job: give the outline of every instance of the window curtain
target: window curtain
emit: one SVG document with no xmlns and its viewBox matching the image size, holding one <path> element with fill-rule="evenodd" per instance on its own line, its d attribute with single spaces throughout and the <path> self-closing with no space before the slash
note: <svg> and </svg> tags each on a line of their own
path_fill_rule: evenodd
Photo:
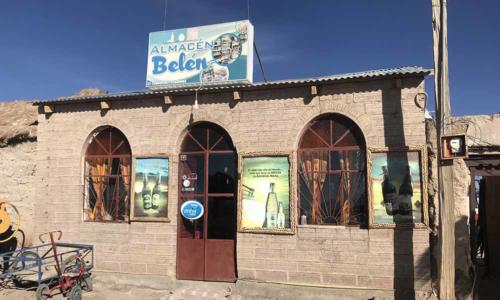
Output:
<svg viewBox="0 0 500 300">
<path fill-rule="evenodd" d="M 342 220 L 344 225 L 349 224 L 350 216 L 351 204 L 350 199 L 350 186 L 351 184 L 350 179 L 351 175 L 349 172 L 342 172 L 342 180 L 341 178 L 342 191 L 341 191 L 344 195 L 345 202 L 343 204 Z M 342 171 L 347 171 L 350 167 L 348 156 L 346 160 L 346 153 L 344 152 L 340 160 L 340 164 Z"/>
<path fill-rule="evenodd" d="M 123 204 L 125 208 L 125 211 L 128 211 L 128 203 L 130 187 L 130 162 L 121 160 L 120 167 L 122 177 L 124 186 L 125 188 L 125 194 L 123 198 Z"/>
<path fill-rule="evenodd" d="M 106 175 L 106 160 L 99 160 L 101 161 L 96 161 L 94 165 L 92 165 L 92 172 L 91 181 L 94 189 L 96 193 L 96 202 L 92 210 L 91 219 L 100 221 L 104 220 L 106 215 L 106 211 L 104 201 L 104 197 L 103 193 L 107 178 L 103 177 Z"/>
<path fill-rule="evenodd" d="M 312 196 L 311 203 L 311 224 L 319 224 L 323 223 L 325 213 L 321 211 L 322 191 L 326 177 L 327 173 L 320 173 L 328 170 L 328 160 L 323 158 L 313 158 L 312 156 L 308 157 L 303 156 L 301 163 L 301 172 L 303 177 Z M 321 152 L 319 156 L 325 156 Z"/>
</svg>

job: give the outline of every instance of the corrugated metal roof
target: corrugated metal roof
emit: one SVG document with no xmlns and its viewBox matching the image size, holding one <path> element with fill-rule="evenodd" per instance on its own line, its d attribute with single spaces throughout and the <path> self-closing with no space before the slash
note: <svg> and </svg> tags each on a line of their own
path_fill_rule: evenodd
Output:
<svg viewBox="0 0 500 300">
<path fill-rule="evenodd" d="M 202 86 L 201 89 L 198 85 L 187 87 L 163 89 L 149 89 L 117 93 L 96 95 L 97 96 L 71 97 L 66 97 L 55 99 L 37 101 L 33 104 L 51 103 L 56 102 L 80 102 L 96 100 L 119 99 L 130 98 L 142 96 L 177 94 L 193 92 L 219 91 L 224 91 L 238 89 L 254 89 L 270 87 L 275 87 L 289 85 L 300 85 L 338 81 L 344 81 L 385 77 L 398 76 L 421 75 L 425 76 L 432 73 L 432 69 L 425 69 L 421 67 L 415 66 L 413 67 L 402 67 L 398 68 L 374 70 L 359 72 L 339 74 L 321 77 L 315 77 L 302 79 L 288 80 L 283 80 L 264 82 L 260 82 L 252 84 L 236 83 L 225 85 Z"/>
</svg>

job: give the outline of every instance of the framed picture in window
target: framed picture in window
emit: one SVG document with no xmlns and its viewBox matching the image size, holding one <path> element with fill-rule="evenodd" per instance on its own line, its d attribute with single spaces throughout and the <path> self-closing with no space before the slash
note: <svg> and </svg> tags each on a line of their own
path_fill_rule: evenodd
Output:
<svg viewBox="0 0 500 300">
<path fill-rule="evenodd" d="M 132 188 L 131 192 L 132 196 L 131 207 L 131 221 L 146 221 L 169 222 L 168 213 L 169 174 L 170 170 L 169 162 L 169 158 L 164 156 L 145 156 L 143 157 L 134 157 L 133 161 Z"/>
<path fill-rule="evenodd" d="M 291 188 L 292 174 L 291 154 L 287 153 L 251 153 L 240 155 L 239 163 L 240 177 L 239 185 L 238 226 L 240 232 L 250 232 L 273 233 L 294 234 L 295 230 L 295 213 L 293 197 L 293 193 Z"/>
<path fill-rule="evenodd" d="M 374 228 L 379 227 L 394 227 L 399 226 L 420 227 L 424 227 L 428 224 L 427 201 L 427 174 L 426 169 L 425 146 L 420 147 L 410 147 L 394 149 L 392 148 L 370 148 L 368 152 L 368 165 L 370 218 L 370 227 Z"/>
</svg>

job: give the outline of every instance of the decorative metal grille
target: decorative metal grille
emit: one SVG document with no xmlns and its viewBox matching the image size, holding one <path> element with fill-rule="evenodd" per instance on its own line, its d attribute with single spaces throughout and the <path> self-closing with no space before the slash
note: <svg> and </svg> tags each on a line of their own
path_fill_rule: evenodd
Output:
<svg viewBox="0 0 500 300">
<path fill-rule="evenodd" d="M 121 222 L 128 221 L 129 217 L 130 175 L 131 152 L 129 144 L 126 138 L 118 129 L 111 127 L 107 127 L 93 133 L 88 143 L 85 158 L 85 172 L 84 221 L 115 222 Z"/>
<path fill-rule="evenodd" d="M 356 225 L 367 223 L 366 162 L 366 154 L 364 138 L 360 129 L 353 121 L 341 115 L 329 114 L 311 121 L 307 126 L 301 138 L 298 151 L 299 197 L 299 223 L 316 224 Z"/>
</svg>

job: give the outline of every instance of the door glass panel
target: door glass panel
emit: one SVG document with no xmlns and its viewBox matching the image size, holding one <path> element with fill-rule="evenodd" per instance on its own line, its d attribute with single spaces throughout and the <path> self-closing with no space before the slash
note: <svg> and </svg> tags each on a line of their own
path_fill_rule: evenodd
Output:
<svg viewBox="0 0 500 300">
<path fill-rule="evenodd" d="M 192 155 L 188 154 L 182 154 L 180 157 L 180 171 L 181 169 L 180 178 L 181 194 L 184 196 L 190 194 L 204 194 L 204 156 L 201 154 Z"/>
<path fill-rule="evenodd" d="M 214 131 L 210 131 L 210 145 L 211 149 L 209 150 L 233 150 L 234 148 L 230 138 L 225 134 L 220 134 Z"/>
<path fill-rule="evenodd" d="M 200 127 L 195 127 L 190 130 L 190 132 L 191 136 L 204 148 L 205 151 L 207 148 L 207 140 L 208 130 L 206 127 L 202 126 Z"/>
<path fill-rule="evenodd" d="M 231 142 L 226 139 L 222 139 L 216 144 L 214 146 L 211 150 L 233 150 L 233 146 Z"/>
<path fill-rule="evenodd" d="M 203 204 L 204 203 L 202 198 L 182 198 L 179 208 L 179 213 L 181 221 L 180 228 L 180 233 L 179 231 L 180 238 L 199 239 L 203 239 L 203 231 L 204 216 L 196 220 L 192 221 L 185 218 L 180 214 L 180 209 L 183 203 L 190 200 L 194 200 L 198 201 Z"/>
<path fill-rule="evenodd" d="M 230 154 L 211 154 L 209 157 L 209 193 L 234 193 L 235 189 L 236 177 L 236 156 L 232 153 Z"/>
<path fill-rule="evenodd" d="M 225 138 L 223 134 L 224 133 L 221 133 L 214 128 L 212 128 L 208 131 L 210 131 L 209 136 L 209 149 L 212 150 L 215 145 L 219 142 L 223 142 L 224 138 Z M 222 137 L 222 141 L 221 139 Z"/>
<path fill-rule="evenodd" d="M 207 239 L 234 239 L 235 235 L 236 213 L 236 207 L 234 197 L 209 197 L 208 204 L 208 218 Z"/>
<path fill-rule="evenodd" d="M 192 152 L 203 151 L 203 147 L 202 149 L 199 144 L 195 142 L 195 140 L 190 136 L 188 135 L 184 138 L 182 146 L 182 150 L 186 152 Z"/>
</svg>

